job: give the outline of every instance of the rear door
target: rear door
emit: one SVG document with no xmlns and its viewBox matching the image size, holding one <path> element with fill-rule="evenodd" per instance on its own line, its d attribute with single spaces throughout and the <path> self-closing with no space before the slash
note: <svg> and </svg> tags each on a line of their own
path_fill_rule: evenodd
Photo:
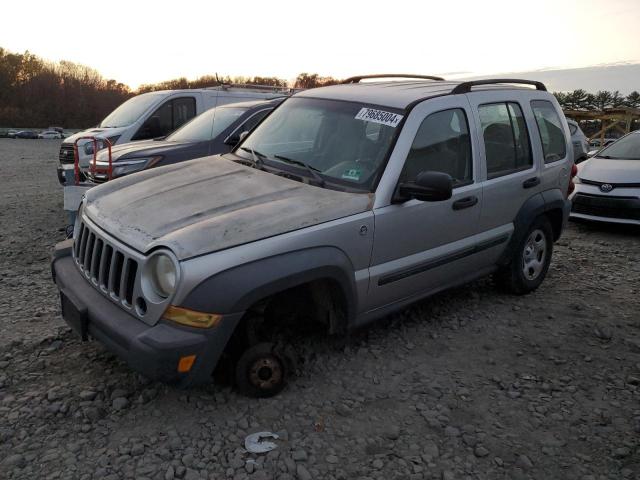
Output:
<svg viewBox="0 0 640 480">
<path fill-rule="evenodd" d="M 504 239 L 513 231 L 513 222 L 518 212 L 527 199 L 539 193 L 542 189 L 541 166 L 532 146 L 532 139 L 536 133 L 527 97 L 514 90 L 497 91 L 485 90 L 471 93 L 467 95 L 472 106 L 480 145 L 481 170 L 480 174 L 483 193 L 483 207 L 479 222 L 479 229 L 497 240 Z M 486 260 L 491 263 L 496 260 L 507 242 L 502 242 L 487 253 Z"/>
</svg>

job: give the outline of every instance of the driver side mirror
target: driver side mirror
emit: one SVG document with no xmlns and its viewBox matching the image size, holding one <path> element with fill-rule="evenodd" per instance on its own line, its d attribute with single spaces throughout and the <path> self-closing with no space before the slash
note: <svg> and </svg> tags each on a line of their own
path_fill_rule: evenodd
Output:
<svg viewBox="0 0 640 480">
<path fill-rule="evenodd" d="M 452 195 L 453 183 L 452 177 L 448 174 L 442 172 L 424 171 L 419 173 L 414 181 L 401 183 L 398 187 L 398 196 L 400 201 L 406 201 L 412 199 L 431 202 L 442 201 L 450 199 Z"/>
</svg>

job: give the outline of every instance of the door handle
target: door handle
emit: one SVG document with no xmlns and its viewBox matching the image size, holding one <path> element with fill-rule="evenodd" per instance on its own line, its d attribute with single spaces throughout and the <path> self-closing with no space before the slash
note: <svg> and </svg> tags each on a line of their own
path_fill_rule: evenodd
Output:
<svg viewBox="0 0 640 480">
<path fill-rule="evenodd" d="M 523 182 L 522 186 L 526 189 L 534 187 L 540 184 L 540 180 L 539 177 L 534 177 L 529 179 L 528 179 Z"/>
<path fill-rule="evenodd" d="M 459 210 L 472 207 L 478 203 L 478 198 L 475 196 L 469 196 L 453 202 L 452 206 L 453 210 Z"/>
</svg>

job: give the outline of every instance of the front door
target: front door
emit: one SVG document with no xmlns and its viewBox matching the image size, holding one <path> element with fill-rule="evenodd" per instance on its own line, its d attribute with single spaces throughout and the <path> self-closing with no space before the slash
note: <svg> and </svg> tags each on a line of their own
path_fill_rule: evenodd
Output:
<svg viewBox="0 0 640 480">
<path fill-rule="evenodd" d="M 367 312 L 443 288 L 476 270 L 473 264 L 474 251 L 482 202 L 482 189 L 477 180 L 477 144 L 472 126 L 473 119 L 467 99 L 463 95 L 444 99 L 432 99 L 414 108 L 404 127 L 402 134 L 412 134 L 413 141 L 401 169 L 397 183 L 414 180 L 421 171 L 435 171 L 448 173 L 454 180 L 453 197 L 447 201 L 429 202 L 411 200 L 400 203 L 391 201 L 389 205 L 374 209 L 375 221 L 374 245 L 370 269 L 370 279 Z"/>
</svg>

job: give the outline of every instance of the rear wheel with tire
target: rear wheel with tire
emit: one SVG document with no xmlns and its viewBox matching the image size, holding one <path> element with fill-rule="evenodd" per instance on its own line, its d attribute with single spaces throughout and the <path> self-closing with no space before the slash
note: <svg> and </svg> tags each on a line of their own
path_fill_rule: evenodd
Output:
<svg viewBox="0 0 640 480">
<path fill-rule="evenodd" d="M 527 232 L 514 250 L 513 257 L 508 265 L 504 267 L 495 275 L 499 284 L 508 291 L 520 295 L 528 293 L 537 289 L 544 279 L 549 269 L 553 248 L 553 232 L 550 223 L 546 217 L 538 217 L 530 226 Z"/>
</svg>

